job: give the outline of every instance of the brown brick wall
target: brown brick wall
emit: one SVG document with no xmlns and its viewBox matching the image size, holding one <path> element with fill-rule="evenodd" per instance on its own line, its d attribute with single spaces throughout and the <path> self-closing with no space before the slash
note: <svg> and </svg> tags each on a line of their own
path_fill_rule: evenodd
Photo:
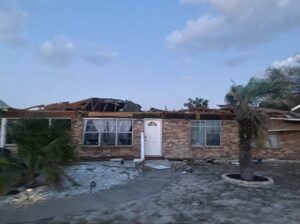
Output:
<svg viewBox="0 0 300 224">
<path fill-rule="evenodd" d="M 234 120 L 222 120 L 221 125 L 221 147 L 214 147 L 192 146 L 191 143 L 191 120 L 183 119 L 163 119 L 162 126 L 162 151 L 163 157 L 170 159 L 237 159 L 238 157 L 239 144 L 238 133 L 238 123 Z M 72 121 L 72 133 L 77 155 L 78 158 L 89 159 L 100 159 L 108 157 L 115 157 L 136 158 L 140 157 L 140 132 L 144 131 L 144 119 L 133 119 L 133 146 L 123 147 L 105 147 L 83 146 L 83 118 L 74 118 Z M 253 149 L 253 156 L 256 157 L 266 159 L 270 158 L 281 159 L 300 159 L 300 132 L 278 132 L 282 143 L 280 149 Z"/>
<path fill-rule="evenodd" d="M 296 160 L 300 160 L 300 131 L 292 131 L 288 132 L 277 132 L 278 135 L 281 143 L 279 148 L 269 148 L 253 149 L 253 156 L 258 158 L 267 159 L 281 159 Z"/>
<path fill-rule="evenodd" d="M 175 119 L 168 119 L 163 121 L 163 153 L 164 157 L 172 159 L 220 159 L 222 158 L 233 159 L 237 158 L 238 146 L 238 125 L 236 121 L 232 120 L 223 120 L 221 123 L 221 147 L 215 147 L 193 146 L 191 143 L 191 120 Z"/>
<path fill-rule="evenodd" d="M 76 147 L 76 152 L 77 158 L 86 159 L 99 159 L 111 157 L 137 158 L 140 157 L 140 134 L 144 129 L 144 123 L 142 119 L 133 119 L 133 145 L 124 147 L 120 146 L 108 146 L 104 147 L 90 146 L 83 146 L 83 118 L 77 118 L 72 121 L 72 134 L 74 143 Z"/>
</svg>

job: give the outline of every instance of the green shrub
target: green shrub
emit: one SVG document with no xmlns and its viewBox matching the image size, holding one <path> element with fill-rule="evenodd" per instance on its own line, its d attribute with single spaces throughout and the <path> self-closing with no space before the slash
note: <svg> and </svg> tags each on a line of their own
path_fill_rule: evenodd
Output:
<svg viewBox="0 0 300 224">
<path fill-rule="evenodd" d="M 14 157 L 4 158 L 0 158 L 0 192 L 2 188 L 2 192 L 11 187 L 16 187 L 19 185 L 24 185 L 33 186 L 37 185 L 37 177 L 39 177 L 39 185 L 42 179 L 43 184 L 50 184 L 59 185 L 62 179 L 63 173 L 62 165 L 66 164 L 72 160 L 74 155 L 73 146 L 71 140 L 70 131 L 62 126 L 54 125 L 49 127 L 48 120 L 44 119 L 23 119 L 25 120 L 20 120 L 11 128 L 11 137 L 17 145 L 18 151 Z"/>
</svg>

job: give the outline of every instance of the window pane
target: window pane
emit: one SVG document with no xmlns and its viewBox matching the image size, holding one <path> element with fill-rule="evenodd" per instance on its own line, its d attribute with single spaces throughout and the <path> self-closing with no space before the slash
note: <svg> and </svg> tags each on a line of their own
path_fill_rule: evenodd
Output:
<svg viewBox="0 0 300 224">
<path fill-rule="evenodd" d="M 7 120 L 6 135 L 6 144 L 16 144 L 15 140 L 12 137 L 12 132 L 15 126 L 19 124 L 21 121 L 23 124 L 29 121 L 31 122 L 31 119 L 27 120 L 27 119 L 9 119 Z M 36 118 L 38 119 L 34 119 L 35 123 L 35 125 L 39 125 L 39 128 L 43 127 L 44 128 L 50 127 L 49 126 L 49 121 L 48 119 L 44 119 Z"/>
<path fill-rule="evenodd" d="M 220 146 L 220 134 L 207 134 L 207 140 L 206 145 L 209 146 Z"/>
<path fill-rule="evenodd" d="M 192 121 L 192 126 L 195 126 L 193 127 L 198 126 L 205 126 L 205 120 L 199 120 L 195 121 L 196 120 Z"/>
<path fill-rule="evenodd" d="M 280 143 L 279 136 L 276 134 L 268 134 L 265 139 L 265 145 L 263 145 L 267 148 L 278 148 L 280 147 Z"/>
<path fill-rule="evenodd" d="M 132 134 L 130 133 L 119 133 L 118 136 L 118 145 L 132 145 Z"/>
<path fill-rule="evenodd" d="M 202 136 L 198 134 L 192 133 L 192 144 L 195 145 L 205 145 L 205 139 L 204 137 L 206 136 L 202 135 Z"/>
<path fill-rule="evenodd" d="M 101 133 L 101 145 L 115 145 L 115 140 L 116 136 L 115 133 Z"/>
<path fill-rule="evenodd" d="M 198 126 L 199 127 L 196 126 L 194 127 L 192 127 L 192 132 L 195 133 L 199 133 L 200 131 L 200 127 Z"/>
<path fill-rule="evenodd" d="M 12 139 L 12 131 L 14 126 L 18 124 L 17 123 L 20 121 L 17 119 L 9 119 L 7 120 L 6 133 L 6 144 L 13 144 L 17 143 Z"/>
<path fill-rule="evenodd" d="M 117 120 L 117 132 L 120 133 L 125 133 L 132 132 L 132 121 L 130 120 Z"/>
<path fill-rule="evenodd" d="M 100 132 L 112 133 L 116 131 L 116 120 L 114 119 L 102 119 L 100 123 Z"/>
<path fill-rule="evenodd" d="M 84 136 L 84 145 L 98 145 L 99 141 L 99 134 L 97 133 L 85 133 Z"/>
<path fill-rule="evenodd" d="M 220 127 L 220 120 L 207 120 L 206 122 L 206 126 L 213 127 Z"/>
<path fill-rule="evenodd" d="M 60 128 L 68 130 L 71 130 L 71 120 L 69 119 L 51 119 L 51 126 L 54 127 Z"/>
<path fill-rule="evenodd" d="M 90 120 L 84 120 L 85 124 L 85 131 L 88 132 L 98 132 L 99 122 L 100 121 L 95 119 L 95 120 L 88 119 Z"/>
<path fill-rule="evenodd" d="M 206 123 L 206 125 L 211 127 L 214 126 L 215 126 L 215 121 L 213 120 L 207 120 Z"/>
<path fill-rule="evenodd" d="M 213 127 L 207 127 L 206 130 L 207 134 L 214 134 L 215 132 L 215 128 Z"/>
</svg>

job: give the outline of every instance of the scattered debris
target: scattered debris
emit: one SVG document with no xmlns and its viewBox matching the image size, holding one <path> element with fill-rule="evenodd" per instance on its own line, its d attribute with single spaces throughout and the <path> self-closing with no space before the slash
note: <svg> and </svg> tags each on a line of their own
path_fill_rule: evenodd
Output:
<svg viewBox="0 0 300 224">
<path fill-rule="evenodd" d="M 263 163 L 262 159 L 258 159 L 254 158 L 253 161 L 254 164 L 262 164 Z"/>
<path fill-rule="evenodd" d="M 32 188 L 31 192 L 26 191 L 26 189 L 18 190 L 17 194 L 13 195 L 3 196 L 0 197 L 0 206 L 5 205 L 18 205 L 26 203 L 33 203 L 37 201 L 58 198 L 72 197 L 72 196 L 84 193 L 94 193 L 98 191 L 110 188 L 113 186 L 128 183 L 128 181 L 135 179 L 139 174 L 134 167 L 127 167 L 118 165 L 110 166 L 104 165 L 109 163 L 105 162 L 88 162 L 71 165 L 66 167 L 65 170 L 64 180 L 62 184 L 62 189 L 60 190 L 55 189 L 49 186 L 43 186 Z"/>
<path fill-rule="evenodd" d="M 239 161 L 238 160 L 234 160 L 230 162 L 232 163 L 230 164 L 235 165 L 239 165 Z"/>
<path fill-rule="evenodd" d="M 185 172 L 192 173 L 193 173 L 193 169 L 190 167 L 189 167 L 185 169 Z"/>
<path fill-rule="evenodd" d="M 205 162 L 212 164 L 214 164 L 215 159 L 209 159 Z"/>
<path fill-rule="evenodd" d="M 91 193 L 93 188 L 95 188 L 97 184 L 95 183 L 97 182 L 92 181 L 91 183 L 90 181 L 90 186 L 89 193 Z"/>
<path fill-rule="evenodd" d="M 163 169 L 167 169 L 171 168 L 170 164 L 168 160 L 150 160 L 152 161 L 147 161 L 145 162 L 145 166 L 151 168 L 160 170 Z"/>
</svg>

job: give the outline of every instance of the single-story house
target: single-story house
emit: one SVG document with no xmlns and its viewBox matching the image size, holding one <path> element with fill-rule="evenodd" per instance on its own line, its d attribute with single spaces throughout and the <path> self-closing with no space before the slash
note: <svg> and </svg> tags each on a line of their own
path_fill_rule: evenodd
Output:
<svg viewBox="0 0 300 224">
<path fill-rule="evenodd" d="M 228 109 L 212 109 L 200 108 L 193 110 L 165 111 L 152 108 L 148 111 L 141 111 L 141 107 L 133 102 L 113 99 L 91 98 L 72 103 L 66 102 L 48 105 L 40 105 L 22 110 L 12 109 L 1 113 L 2 117 L 0 146 L 16 150 L 16 147 L 9 136 L 9 127 L 20 118 L 45 118 L 49 120 L 49 125 L 55 125 L 60 123 L 69 124 L 75 146 L 78 159 L 101 159 L 118 157 L 129 158 L 139 158 L 141 154 L 141 147 L 144 146 L 145 156 L 149 158 L 188 159 L 237 159 L 239 147 L 238 124 L 232 111 Z M 286 128 L 276 128 L 268 129 L 272 140 L 265 144 L 266 149 L 254 149 L 254 156 L 262 158 L 300 159 L 300 117 L 293 120 L 284 120 L 286 114 L 276 111 L 268 111 L 267 114 L 271 114 L 269 120 L 274 125 L 285 123 Z"/>
</svg>

